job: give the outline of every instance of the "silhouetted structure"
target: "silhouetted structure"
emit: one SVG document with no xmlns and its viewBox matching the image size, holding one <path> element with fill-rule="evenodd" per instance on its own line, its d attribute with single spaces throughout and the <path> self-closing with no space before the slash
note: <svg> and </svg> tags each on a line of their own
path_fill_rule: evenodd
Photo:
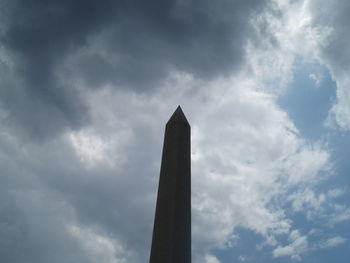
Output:
<svg viewBox="0 0 350 263">
<path fill-rule="evenodd" d="M 150 259 L 150 263 L 191 263 L 191 170 L 190 147 L 190 126 L 180 106 L 179 106 L 166 124 L 159 184 L 155 217 L 152 243 Z"/>
</svg>

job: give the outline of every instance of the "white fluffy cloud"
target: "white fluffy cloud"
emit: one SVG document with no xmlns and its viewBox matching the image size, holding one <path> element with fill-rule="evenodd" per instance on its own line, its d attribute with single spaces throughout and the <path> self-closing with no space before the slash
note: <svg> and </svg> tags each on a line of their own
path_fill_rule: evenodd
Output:
<svg viewBox="0 0 350 263">
<path fill-rule="evenodd" d="M 275 250 L 274 248 L 273 255 L 274 257 L 291 256 L 292 259 L 299 260 L 301 259 L 300 254 L 304 253 L 307 249 L 308 245 L 308 241 L 306 236 L 302 236 L 299 232 L 298 230 L 293 230 L 295 231 L 292 231 L 289 237 L 290 244 L 285 246 L 278 246 Z"/>
<path fill-rule="evenodd" d="M 276 236 L 283 234 L 288 234 L 292 229 L 291 220 L 286 216 L 282 207 L 288 198 L 288 194 L 293 187 L 306 184 L 313 184 L 323 172 L 327 172 L 329 154 L 317 146 L 308 144 L 298 137 L 298 132 L 286 114 L 276 106 L 273 96 L 256 90 L 250 81 L 247 82 L 237 79 L 227 83 L 227 92 L 218 96 L 213 95 L 211 101 L 202 112 L 194 126 L 193 148 L 194 214 L 194 236 L 198 246 L 204 251 L 214 246 L 223 247 L 230 238 L 235 227 L 240 226 L 251 230 L 264 236 L 272 246 L 277 245 Z M 202 114 L 207 110 L 208 114 Z"/>
<path fill-rule="evenodd" d="M 347 239 L 339 236 L 335 236 L 327 239 L 322 242 L 321 242 L 319 246 L 322 248 L 332 248 L 345 243 L 347 242 Z"/>
</svg>

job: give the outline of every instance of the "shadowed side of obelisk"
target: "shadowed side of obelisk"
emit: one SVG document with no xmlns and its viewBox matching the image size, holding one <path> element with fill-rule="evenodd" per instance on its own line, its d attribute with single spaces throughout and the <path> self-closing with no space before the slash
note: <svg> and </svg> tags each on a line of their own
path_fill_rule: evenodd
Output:
<svg viewBox="0 0 350 263">
<path fill-rule="evenodd" d="M 150 259 L 150 263 L 191 263 L 191 171 L 190 148 L 190 126 L 179 105 L 166 125 L 163 149 L 159 184 L 154 225 L 153 235 Z"/>
</svg>

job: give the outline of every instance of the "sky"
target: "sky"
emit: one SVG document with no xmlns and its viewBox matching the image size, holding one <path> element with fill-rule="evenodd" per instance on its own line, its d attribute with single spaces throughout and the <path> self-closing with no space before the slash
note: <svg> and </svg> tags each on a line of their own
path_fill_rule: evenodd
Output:
<svg viewBox="0 0 350 263">
<path fill-rule="evenodd" d="M 350 69 L 349 22 L 350 2 L 345 0 L 148 0 L 99 0 L 0 0 L 0 262 L 15 263 L 77 262 L 132 263 L 148 262 L 149 258 L 165 122 L 180 104 L 191 125 L 192 141 L 192 258 L 193 263 L 268 262 L 346 263 L 349 256 L 350 222 L 350 164 L 348 160 L 350 141 Z"/>
</svg>

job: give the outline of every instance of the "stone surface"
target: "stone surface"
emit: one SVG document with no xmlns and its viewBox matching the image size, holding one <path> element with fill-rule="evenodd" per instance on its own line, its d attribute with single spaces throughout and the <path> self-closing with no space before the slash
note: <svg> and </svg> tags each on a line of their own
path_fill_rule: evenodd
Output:
<svg viewBox="0 0 350 263">
<path fill-rule="evenodd" d="M 191 263 L 191 159 L 190 126 L 180 106 L 179 106 L 166 124 L 159 183 L 154 226 L 150 259 L 150 263 Z"/>
</svg>

